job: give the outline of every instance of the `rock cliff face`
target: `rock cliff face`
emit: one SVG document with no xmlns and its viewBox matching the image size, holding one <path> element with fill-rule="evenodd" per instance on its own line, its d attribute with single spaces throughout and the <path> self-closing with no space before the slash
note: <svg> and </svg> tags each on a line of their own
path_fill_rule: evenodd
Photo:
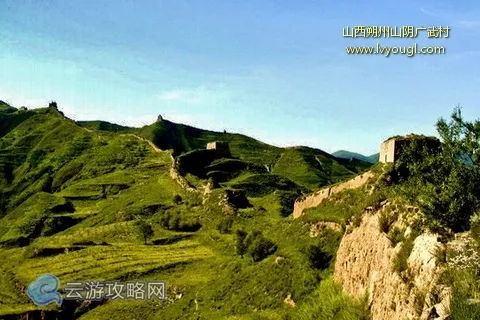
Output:
<svg viewBox="0 0 480 320">
<path fill-rule="evenodd" d="M 385 233 L 381 231 L 379 220 L 381 214 L 382 210 L 364 214 L 360 225 L 344 236 L 337 253 L 334 275 L 336 279 L 343 287 L 346 292 L 357 298 L 368 296 L 368 306 L 371 312 L 373 320 L 436 319 L 448 319 L 449 296 L 449 289 L 438 286 L 437 282 L 442 266 L 438 260 L 439 252 L 444 249 L 445 245 L 439 242 L 438 236 L 431 234 L 422 234 L 413 240 L 413 247 L 407 259 L 407 270 L 400 273 L 393 270 L 394 261 L 401 247 L 406 242 L 401 242 L 394 247 L 391 241 Z M 404 215 L 398 215 L 396 225 L 405 227 L 407 237 L 409 232 L 408 224 Z"/>
</svg>

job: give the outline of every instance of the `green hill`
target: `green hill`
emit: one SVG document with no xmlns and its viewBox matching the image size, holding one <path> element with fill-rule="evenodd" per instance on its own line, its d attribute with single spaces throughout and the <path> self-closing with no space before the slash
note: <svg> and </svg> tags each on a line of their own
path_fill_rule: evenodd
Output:
<svg viewBox="0 0 480 320">
<path fill-rule="evenodd" d="M 91 130 L 100 130 L 105 131 L 118 132 L 122 131 L 125 132 L 130 130 L 131 128 L 108 122 L 106 121 L 97 120 L 93 121 L 79 121 L 75 122 L 80 126 Z"/>
<path fill-rule="evenodd" d="M 17 109 L 0 100 L 0 138 L 7 134 L 7 133 L 13 129 L 22 122 L 27 119 L 35 113 L 32 111 Z"/>
<path fill-rule="evenodd" d="M 0 101 L 0 112 L 3 113 L 8 113 L 15 112 L 17 109 L 11 106 L 5 102 L 1 100 Z"/>
<path fill-rule="evenodd" d="M 20 289 L 44 273 L 52 273 L 59 277 L 62 289 L 67 281 L 130 281 L 166 280 L 168 301 L 158 302 L 139 300 L 83 304 L 71 301 L 64 304 L 61 310 L 52 305 L 45 308 L 45 312 L 71 319 L 132 318 L 142 314 L 143 319 L 177 319 L 181 318 L 228 319 L 278 318 L 297 319 L 301 313 L 313 315 L 305 319 L 312 319 L 340 308 L 345 311 L 339 319 L 363 319 L 363 304 L 346 297 L 331 280 L 332 258 L 320 265 L 312 264 L 316 251 L 333 258 L 340 237 L 336 232 L 327 232 L 319 239 L 310 237 L 302 222 L 289 220 L 293 202 L 300 194 L 350 177 L 368 168 L 367 163 L 336 158 L 320 150 L 303 147 L 293 148 L 277 148 L 243 135 L 208 131 L 164 120 L 142 128 L 128 128 L 105 122 L 73 122 L 53 107 L 31 110 L 18 110 L 5 105 L 0 112 L 0 191 L 0 280 L 3 290 L 0 294 L 0 317 L 35 316 L 38 309 Z M 209 141 L 228 141 L 231 155 L 204 149 Z M 283 300 L 290 294 L 299 305 L 297 310 L 285 308 Z M 206 193 L 203 188 L 209 179 L 217 182 L 217 187 Z M 328 295 L 328 300 L 316 299 L 321 292 Z M 186 189 L 181 179 L 185 179 L 194 189 Z M 184 177 L 174 176 L 176 171 Z M 312 299 L 321 301 L 313 305 Z"/>
<path fill-rule="evenodd" d="M 351 161 L 343 159 L 338 159 L 327 153 L 321 150 L 304 147 L 295 147 L 293 148 L 286 148 L 282 153 L 280 158 L 273 168 L 272 172 L 282 175 L 309 189 L 316 189 L 326 185 L 335 183 L 346 179 L 370 167 L 370 164 L 355 160 Z"/>
<path fill-rule="evenodd" d="M 373 154 L 367 157 L 370 161 L 367 162 L 373 163 L 375 164 L 379 162 L 379 158 L 380 154 L 378 153 L 374 153 L 376 154 Z"/>
<path fill-rule="evenodd" d="M 363 155 L 358 153 L 352 152 L 345 150 L 338 150 L 340 151 L 333 152 L 332 155 L 338 158 L 347 159 L 356 159 L 360 160 L 364 162 L 372 163 L 373 164 L 378 163 L 379 154 L 378 153 L 368 156 Z"/>
<path fill-rule="evenodd" d="M 175 155 L 204 149 L 208 142 L 215 141 L 228 142 L 232 158 L 264 168 L 269 172 L 281 175 L 304 187 L 313 190 L 348 178 L 369 168 L 371 163 L 354 160 L 353 161 L 337 158 L 321 150 L 304 147 L 281 148 L 269 145 L 244 135 L 231 133 L 224 133 L 204 130 L 185 125 L 173 123 L 167 120 L 163 120 L 154 124 L 132 131 L 151 141 L 161 149 L 173 149 Z M 205 166 L 211 164 L 206 162 Z"/>
<path fill-rule="evenodd" d="M 172 149 L 176 155 L 189 151 L 200 149 L 205 149 L 208 142 L 215 141 L 221 141 L 228 142 L 232 155 L 246 161 L 268 165 L 273 165 L 280 156 L 281 148 L 268 145 L 250 137 L 244 135 L 232 133 L 223 133 L 200 129 L 186 125 L 173 123 L 167 120 L 164 120 L 142 128 L 134 130 L 135 133 L 151 141 L 160 148 L 164 150 L 168 149 Z"/>
</svg>

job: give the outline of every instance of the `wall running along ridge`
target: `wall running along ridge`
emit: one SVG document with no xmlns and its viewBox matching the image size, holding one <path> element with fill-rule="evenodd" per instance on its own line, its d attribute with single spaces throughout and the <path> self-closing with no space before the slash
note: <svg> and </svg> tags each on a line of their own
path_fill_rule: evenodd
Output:
<svg viewBox="0 0 480 320">
<path fill-rule="evenodd" d="M 363 186 L 368 180 L 374 176 L 373 172 L 368 171 L 345 182 L 334 186 L 325 188 L 305 197 L 297 199 L 294 204 L 293 216 L 295 219 L 301 217 L 306 209 L 320 205 L 323 201 L 333 194 L 340 192 L 344 190 L 353 189 Z"/>
</svg>

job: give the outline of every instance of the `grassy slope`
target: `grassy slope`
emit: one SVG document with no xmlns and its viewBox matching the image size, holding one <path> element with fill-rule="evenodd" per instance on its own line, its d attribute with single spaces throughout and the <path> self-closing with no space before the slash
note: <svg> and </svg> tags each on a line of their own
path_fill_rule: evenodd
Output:
<svg viewBox="0 0 480 320">
<path fill-rule="evenodd" d="M 296 148 L 289 148 L 285 149 L 280 158 L 273 168 L 273 173 L 282 175 L 309 189 L 317 189 L 323 186 L 341 181 L 346 179 L 371 166 L 360 161 L 354 162 L 347 161 L 343 159 L 338 159 L 321 150 L 304 147 L 298 147 Z"/>
<path fill-rule="evenodd" d="M 146 143 L 132 136 L 102 131 L 86 131 L 51 108 L 35 112 L 0 139 L 0 154 L 14 155 L 18 161 L 10 164 L 11 175 L 3 191 L 9 199 L 0 222 L 0 241 L 15 240 L 24 235 L 32 238 L 29 246 L 0 249 L 0 281 L 4 289 L 0 297 L 0 315 L 25 312 L 36 308 L 14 285 L 26 285 L 42 273 L 53 272 L 64 282 L 77 280 L 148 279 L 167 280 L 168 296 L 174 296 L 174 291 L 182 292 L 183 298 L 171 304 L 148 301 L 112 301 L 84 314 L 83 319 L 100 319 L 105 318 L 130 319 L 141 314 L 144 319 L 174 319 L 181 318 L 230 319 L 276 318 L 297 319 L 362 319 L 361 305 L 353 303 L 330 282 L 318 282 L 331 274 L 331 267 L 321 271 L 310 267 L 305 251 L 308 246 L 316 244 L 333 254 L 339 238 L 339 234 L 326 234 L 320 239 L 311 239 L 300 221 L 291 222 L 280 215 L 280 205 L 273 193 L 251 197 L 253 208 L 239 210 L 233 218 L 233 225 L 228 233 L 220 233 L 216 227 L 227 219 L 218 203 L 221 190 L 215 190 L 203 206 L 200 198 L 181 189 L 167 174 L 172 162 L 167 152 L 154 152 Z M 163 136 L 149 136 L 152 127 L 143 128 L 139 132 L 160 146 L 167 144 L 183 151 L 204 147 L 208 140 L 229 140 L 233 155 L 251 162 L 272 165 L 280 158 L 282 150 L 236 134 L 220 134 L 175 124 L 174 133 L 168 132 Z M 235 254 L 235 233 L 236 229 L 259 230 L 279 247 L 274 255 L 256 263 Z M 168 230 L 159 223 L 166 212 L 198 220 L 203 228 L 195 232 Z M 140 217 L 150 222 L 154 230 L 153 239 L 175 239 L 179 236 L 189 236 L 166 245 L 144 245 L 133 222 Z M 273 170 L 311 187 L 318 181 L 307 176 L 308 166 L 299 173 L 289 171 L 287 166 L 282 165 Z M 340 176 L 353 173 L 326 157 L 323 162 L 330 164 L 329 170 Z M 289 293 L 299 305 L 298 311 L 285 308 L 283 300 Z M 64 229 L 61 224 L 69 218 L 77 219 L 74 226 Z M 172 198 L 177 194 L 182 196 L 183 204 L 174 205 Z M 288 179 L 279 178 L 281 186 L 290 183 Z M 274 262 L 277 256 L 286 258 L 278 263 Z M 75 211 L 67 210 L 66 203 L 70 203 Z"/>
<path fill-rule="evenodd" d="M 127 132 L 131 130 L 131 128 L 112 123 L 105 121 L 98 120 L 94 121 L 79 121 L 75 122 L 80 126 L 91 130 L 98 130 L 114 132 Z"/>
<path fill-rule="evenodd" d="M 207 143 L 213 141 L 224 141 L 228 142 L 233 156 L 246 161 L 267 165 L 273 165 L 279 157 L 280 152 L 280 148 L 268 145 L 249 137 L 240 134 L 213 132 L 215 131 L 204 130 L 181 124 L 174 123 L 166 120 L 136 130 L 138 134 L 152 141 L 162 149 L 174 149 L 176 154 L 197 149 L 204 149 Z"/>
<path fill-rule="evenodd" d="M 346 179 L 370 167 L 370 163 L 359 161 L 353 161 L 336 158 L 321 150 L 304 147 L 286 148 L 280 148 L 268 145 L 252 138 L 240 134 L 222 133 L 199 129 L 181 124 L 176 124 L 165 120 L 143 128 L 134 130 L 140 135 L 152 141 L 162 149 L 174 149 L 176 154 L 199 149 L 204 149 L 207 143 L 211 141 L 228 141 L 233 157 L 246 162 L 250 162 L 262 167 L 268 168 L 272 173 L 281 175 L 291 180 L 297 184 L 308 189 L 317 189 L 323 186 Z"/>
</svg>

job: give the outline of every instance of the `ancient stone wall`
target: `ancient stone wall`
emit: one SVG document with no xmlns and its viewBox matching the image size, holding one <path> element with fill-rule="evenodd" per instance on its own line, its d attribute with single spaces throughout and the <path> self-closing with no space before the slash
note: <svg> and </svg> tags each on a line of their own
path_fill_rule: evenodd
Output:
<svg viewBox="0 0 480 320">
<path fill-rule="evenodd" d="M 373 177 L 373 173 L 367 172 L 343 183 L 322 189 L 312 194 L 302 198 L 295 200 L 294 206 L 293 217 L 298 218 L 302 216 L 304 212 L 307 208 L 315 207 L 319 205 L 326 199 L 333 194 L 340 192 L 344 190 L 353 189 L 363 186 L 369 179 Z"/>
</svg>

